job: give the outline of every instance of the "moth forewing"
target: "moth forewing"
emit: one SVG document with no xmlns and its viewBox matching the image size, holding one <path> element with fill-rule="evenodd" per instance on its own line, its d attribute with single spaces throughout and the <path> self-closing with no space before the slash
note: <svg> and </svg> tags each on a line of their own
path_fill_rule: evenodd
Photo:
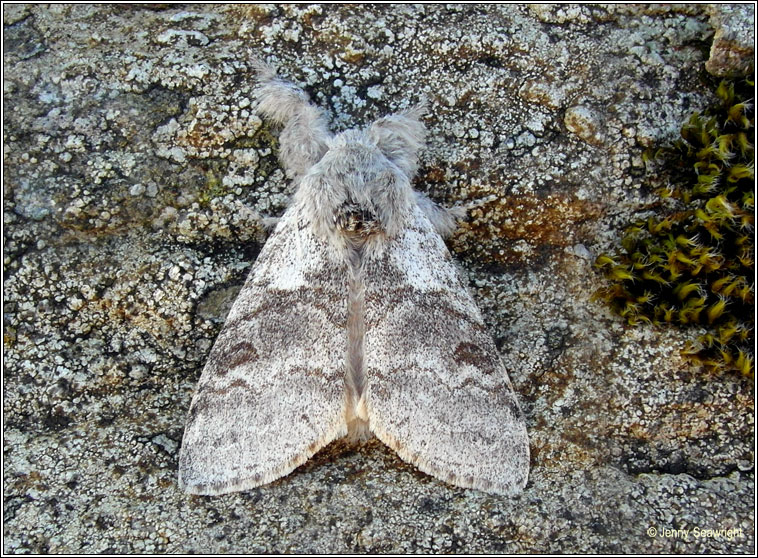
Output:
<svg viewBox="0 0 758 558">
<path fill-rule="evenodd" d="M 521 490 L 527 481 L 529 465 L 529 445 L 524 419 L 502 362 L 474 301 L 463 283 L 444 243 L 420 208 L 414 207 L 406 227 L 397 238 L 388 240 L 385 250 L 364 264 L 365 304 L 365 367 L 367 380 L 366 397 L 370 429 L 402 457 L 422 470 L 454 485 L 476 488 L 495 493 L 512 494 Z"/>
<path fill-rule="evenodd" d="M 179 471 L 181 486 L 188 492 L 199 494 L 218 494 L 252 488 L 287 474 L 331 441 L 346 434 L 344 386 L 344 369 L 347 285 L 345 264 L 312 231 L 308 217 L 301 206 L 296 205 L 287 210 L 262 250 L 234 304 L 210 354 L 191 405 L 180 454 Z"/>
</svg>

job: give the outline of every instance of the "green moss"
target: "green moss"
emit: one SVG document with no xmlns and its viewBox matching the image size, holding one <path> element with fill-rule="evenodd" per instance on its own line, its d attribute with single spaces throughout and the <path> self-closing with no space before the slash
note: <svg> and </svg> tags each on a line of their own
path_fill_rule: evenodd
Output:
<svg viewBox="0 0 758 558">
<path fill-rule="evenodd" d="M 226 188 L 213 170 L 208 170 L 206 173 L 206 182 L 204 187 L 198 196 L 198 202 L 201 207 L 208 207 L 212 199 L 229 193 L 227 188 Z"/>
<path fill-rule="evenodd" d="M 235 149 L 247 148 L 262 149 L 269 149 L 274 152 L 278 152 L 279 148 L 279 144 L 278 135 L 273 134 L 268 126 L 264 124 L 251 136 L 242 136 L 236 139 L 231 143 L 231 147 Z"/>
<path fill-rule="evenodd" d="M 280 167 L 276 154 L 280 152 L 278 134 L 272 134 L 271 130 L 265 123 L 249 140 L 247 147 L 256 148 L 259 152 L 263 149 L 270 149 L 270 155 L 266 157 L 261 157 L 258 163 L 257 173 L 261 176 L 269 176 Z"/>
<path fill-rule="evenodd" d="M 594 262 L 610 282 L 595 294 L 610 304 L 611 308 L 630 324 L 668 324 L 706 331 L 696 336 L 686 354 L 714 371 L 735 370 L 752 376 L 754 367 L 754 161 L 754 108 L 753 104 L 754 82 L 752 77 L 735 82 L 722 81 L 715 90 L 717 101 L 702 114 L 694 113 L 681 129 L 681 138 L 671 145 L 646 154 L 645 158 L 668 176 L 669 186 L 657 193 L 668 200 L 669 211 L 630 225 L 616 254 L 601 254 Z"/>
</svg>

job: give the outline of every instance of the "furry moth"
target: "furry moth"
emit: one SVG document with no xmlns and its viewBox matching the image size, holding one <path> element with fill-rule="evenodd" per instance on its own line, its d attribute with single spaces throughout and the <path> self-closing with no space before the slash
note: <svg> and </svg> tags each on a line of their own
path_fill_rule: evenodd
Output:
<svg viewBox="0 0 758 558">
<path fill-rule="evenodd" d="M 259 255 L 213 347 L 191 403 L 179 460 L 179 486 L 194 494 L 220 494 L 257 487 L 288 474 L 331 441 L 347 435 L 372 433 L 419 469 L 453 485 L 502 494 L 517 494 L 526 484 L 529 466 L 529 444 L 522 412 L 496 348 L 441 238 L 455 229 L 454 215 L 410 187 L 424 139 L 423 104 L 406 112 L 381 118 L 366 128 L 331 135 L 324 115 L 299 88 L 277 78 L 272 69 L 259 65 L 258 113 L 281 126 L 279 160 L 297 188 L 293 199 Z"/>
</svg>

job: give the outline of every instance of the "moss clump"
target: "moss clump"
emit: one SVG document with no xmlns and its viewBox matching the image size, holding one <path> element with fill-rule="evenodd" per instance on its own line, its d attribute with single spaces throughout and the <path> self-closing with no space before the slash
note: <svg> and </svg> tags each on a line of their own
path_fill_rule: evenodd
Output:
<svg viewBox="0 0 758 558">
<path fill-rule="evenodd" d="M 722 81 L 716 89 L 717 102 L 702 114 L 695 113 L 681 128 L 681 140 L 645 156 L 667 174 L 671 185 L 659 192 L 669 210 L 629 226 L 617 255 L 601 254 L 594 265 L 603 271 L 611 283 L 596 293 L 630 324 L 652 323 L 704 328 L 705 332 L 694 339 L 686 353 L 713 371 L 736 370 L 752 376 L 754 363 L 754 147 L 752 142 L 754 132 L 753 77 L 736 82 Z"/>
</svg>

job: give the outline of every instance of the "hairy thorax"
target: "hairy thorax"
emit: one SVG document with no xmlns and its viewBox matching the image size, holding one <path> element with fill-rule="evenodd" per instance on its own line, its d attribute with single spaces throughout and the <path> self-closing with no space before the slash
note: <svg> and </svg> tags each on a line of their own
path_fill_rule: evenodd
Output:
<svg viewBox="0 0 758 558">
<path fill-rule="evenodd" d="M 363 440 L 371 437 L 365 400 L 366 376 L 364 357 L 365 315 L 365 286 L 361 271 L 361 265 L 367 240 L 382 234 L 381 226 L 370 208 L 362 207 L 350 199 L 342 205 L 335 216 L 335 228 L 346 240 L 349 268 L 347 328 L 348 343 L 347 366 L 345 379 L 346 395 L 346 419 L 349 437 L 355 440 Z"/>
</svg>

